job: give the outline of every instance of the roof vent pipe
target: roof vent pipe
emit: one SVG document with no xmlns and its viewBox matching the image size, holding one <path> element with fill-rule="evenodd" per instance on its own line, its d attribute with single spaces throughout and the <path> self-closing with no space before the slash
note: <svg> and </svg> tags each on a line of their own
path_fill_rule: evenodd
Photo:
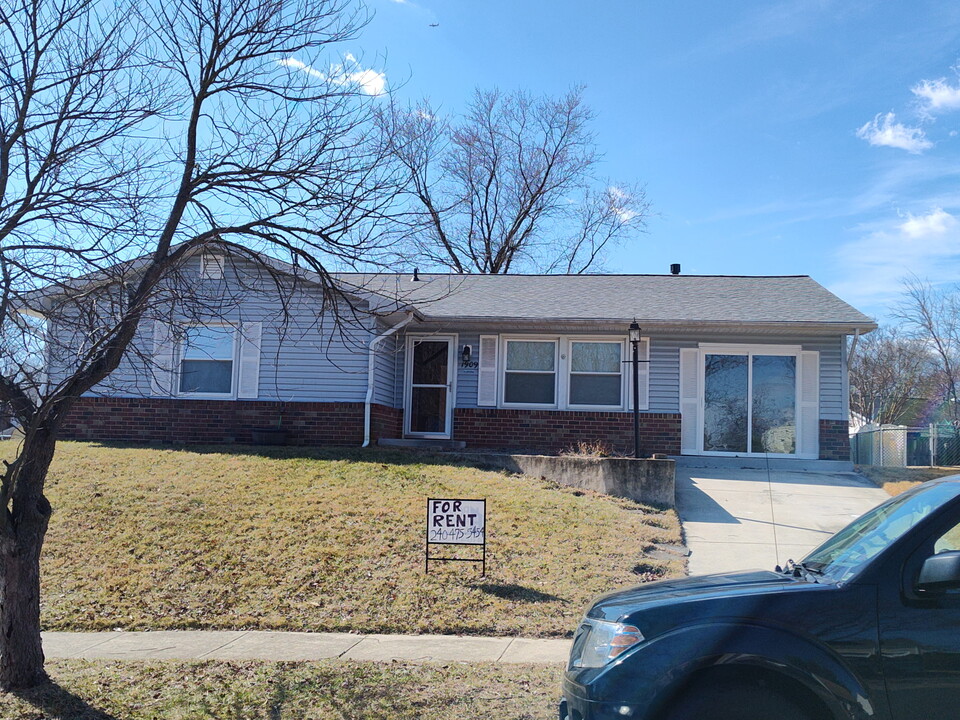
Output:
<svg viewBox="0 0 960 720">
<path fill-rule="evenodd" d="M 671 274 L 675 275 L 679 275 L 681 271 L 681 266 L 678 262 L 670 265 L 670 270 Z"/>
<path fill-rule="evenodd" d="M 415 282 L 419 282 L 420 281 L 419 274 L 418 276 L 419 269 L 415 267 L 414 269 L 413 276 L 412 280 Z"/>
</svg>

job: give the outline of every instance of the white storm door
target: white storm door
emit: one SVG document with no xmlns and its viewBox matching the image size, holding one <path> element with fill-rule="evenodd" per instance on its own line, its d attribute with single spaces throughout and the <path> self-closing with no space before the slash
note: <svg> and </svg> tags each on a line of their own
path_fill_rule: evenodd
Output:
<svg viewBox="0 0 960 720">
<path fill-rule="evenodd" d="M 455 370 L 454 353 L 456 346 L 456 338 L 452 336 L 434 336 L 424 337 L 408 336 L 406 351 L 406 391 L 404 421 L 404 431 L 406 435 L 421 437 L 450 438 L 451 427 Z"/>
</svg>

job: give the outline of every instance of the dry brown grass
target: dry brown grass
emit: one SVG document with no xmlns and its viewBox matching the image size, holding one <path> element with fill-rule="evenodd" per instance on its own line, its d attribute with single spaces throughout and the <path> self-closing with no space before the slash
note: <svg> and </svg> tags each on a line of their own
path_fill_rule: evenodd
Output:
<svg viewBox="0 0 960 720">
<path fill-rule="evenodd" d="M 15 696 L 0 694 L 0 716 L 6 720 L 66 719 L 73 720 L 261 720 L 318 720 L 337 717 L 342 720 L 460 720 L 464 718 L 494 717 L 506 720 L 548 720 L 555 717 L 562 668 L 518 665 L 377 663 L 333 662 L 297 663 L 235 662 L 88 662 L 75 660 L 50 662 L 47 667 L 55 684 Z"/>
<path fill-rule="evenodd" d="M 579 441 L 574 445 L 562 451 L 561 455 L 569 456 L 597 458 L 610 457 L 618 455 L 614 450 L 612 444 L 599 440 L 595 441 Z"/>
<path fill-rule="evenodd" d="M 169 449 L 61 443 L 47 491 L 55 510 L 43 555 L 43 628 L 69 630 L 207 628 L 554 636 L 570 635 L 587 601 L 597 593 L 649 579 L 683 574 L 683 560 L 660 561 L 644 556 L 653 543 L 680 543 L 679 523 L 675 513 L 536 480 L 450 464 L 442 458 L 383 451 L 228 448 Z M 448 562 L 426 576 L 423 570 L 425 503 L 427 497 L 486 497 L 488 501 L 488 574 L 480 579 L 478 565 Z"/>
<path fill-rule="evenodd" d="M 925 481 L 960 473 L 960 467 L 888 467 L 864 465 L 857 465 L 856 471 L 866 477 L 893 496 L 897 495 L 912 487 Z"/>
</svg>

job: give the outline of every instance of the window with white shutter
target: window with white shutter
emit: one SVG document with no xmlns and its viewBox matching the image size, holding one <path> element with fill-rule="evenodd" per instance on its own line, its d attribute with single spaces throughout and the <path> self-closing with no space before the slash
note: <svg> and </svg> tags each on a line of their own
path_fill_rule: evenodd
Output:
<svg viewBox="0 0 960 720">
<path fill-rule="evenodd" d="M 478 390 L 477 406 L 497 406 L 498 357 L 499 336 L 495 335 L 480 335 L 479 347 Z"/>
<path fill-rule="evenodd" d="M 184 342 L 180 345 L 179 394 L 195 394 L 228 396 L 234 393 L 234 361 L 236 349 L 235 330 L 228 326 L 208 325 L 186 327 Z"/>
<path fill-rule="evenodd" d="M 238 384 L 237 397 L 251 399 L 257 398 L 259 393 L 259 376 L 261 349 L 262 322 L 247 322 L 242 324 L 240 340 Z"/>
<path fill-rule="evenodd" d="M 699 415 L 700 401 L 700 353 L 698 349 L 688 349 L 680 349 L 680 400 L 681 422 L 681 453 L 686 454 L 698 454 L 700 445 L 700 419 Z"/>
<path fill-rule="evenodd" d="M 799 405 L 800 425 L 798 454 L 811 459 L 819 458 L 819 352 L 813 351 L 804 351 L 799 354 L 801 359 L 800 380 L 800 401 Z"/>
</svg>

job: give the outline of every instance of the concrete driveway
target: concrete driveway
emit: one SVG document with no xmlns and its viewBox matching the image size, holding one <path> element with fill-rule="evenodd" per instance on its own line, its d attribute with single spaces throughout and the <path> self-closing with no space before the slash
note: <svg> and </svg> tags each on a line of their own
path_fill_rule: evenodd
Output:
<svg viewBox="0 0 960 720">
<path fill-rule="evenodd" d="M 733 459 L 709 463 L 718 467 L 692 467 L 682 458 L 677 465 L 677 506 L 690 554 L 689 571 L 691 575 L 758 568 L 769 569 L 790 559 L 797 560 L 856 517 L 889 497 L 885 492 L 860 476 L 844 471 L 848 466 L 837 463 L 812 462 L 790 470 L 768 468 L 764 461 Z"/>
</svg>

